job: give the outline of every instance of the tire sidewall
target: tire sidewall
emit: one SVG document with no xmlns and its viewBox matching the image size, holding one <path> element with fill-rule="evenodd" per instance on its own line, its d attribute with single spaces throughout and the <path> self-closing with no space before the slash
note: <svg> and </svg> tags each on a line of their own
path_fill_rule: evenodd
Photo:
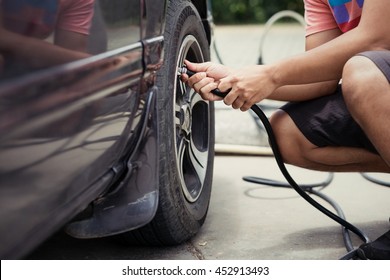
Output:
<svg viewBox="0 0 390 280">
<path fill-rule="evenodd" d="M 197 40 L 203 51 L 203 58 L 205 61 L 209 60 L 209 47 L 205 33 L 199 16 L 195 8 L 190 2 L 182 1 L 171 1 L 169 9 L 175 4 L 173 15 L 168 18 L 166 23 L 164 65 L 162 69 L 159 73 L 157 83 L 160 89 L 158 101 L 160 119 L 159 124 L 160 159 L 159 163 L 160 175 L 160 203 L 164 203 L 164 205 L 159 204 L 159 211 L 164 211 L 164 209 L 177 209 L 176 213 L 177 217 L 170 217 L 188 228 L 189 233 L 197 230 L 203 223 L 207 213 L 210 199 L 213 170 L 214 144 L 214 110 L 212 102 L 209 105 L 210 128 L 208 166 L 203 189 L 201 194 L 197 201 L 190 203 L 185 198 L 182 190 L 180 177 L 177 168 L 176 157 L 174 115 L 174 105 L 175 101 L 173 93 L 177 84 L 174 83 L 177 73 L 176 65 L 182 41 L 189 34 L 193 35 Z M 166 215 L 172 215 L 172 210 L 171 212 Z"/>
</svg>

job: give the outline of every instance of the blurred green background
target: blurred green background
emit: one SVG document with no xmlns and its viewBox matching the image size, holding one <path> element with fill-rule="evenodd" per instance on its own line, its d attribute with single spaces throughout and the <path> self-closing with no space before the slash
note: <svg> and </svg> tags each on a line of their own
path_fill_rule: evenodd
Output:
<svg viewBox="0 0 390 280">
<path fill-rule="evenodd" d="M 215 24 L 241 24 L 264 23 L 274 14 L 282 10 L 291 10 L 299 13 L 303 15 L 303 0 L 211 0 L 211 3 Z"/>
</svg>

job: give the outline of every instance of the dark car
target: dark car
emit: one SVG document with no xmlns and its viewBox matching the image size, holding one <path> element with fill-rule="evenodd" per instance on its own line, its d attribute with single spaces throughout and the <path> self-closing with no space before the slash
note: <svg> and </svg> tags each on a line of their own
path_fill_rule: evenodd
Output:
<svg viewBox="0 0 390 280">
<path fill-rule="evenodd" d="M 186 59 L 197 62 L 208 61 L 211 36 L 211 20 L 207 0 L 39 0 L 1 0 L 0 56 L 0 255 L 2 259 L 22 258 L 55 232 L 62 229 L 75 238 L 94 238 L 117 235 L 131 244 L 154 245 L 173 245 L 182 243 L 195 235 L 204 222 L 209 207 L 213 170 L 214 144 L 214 107 L 181 82 L 178 71 Z"/>
</svg>

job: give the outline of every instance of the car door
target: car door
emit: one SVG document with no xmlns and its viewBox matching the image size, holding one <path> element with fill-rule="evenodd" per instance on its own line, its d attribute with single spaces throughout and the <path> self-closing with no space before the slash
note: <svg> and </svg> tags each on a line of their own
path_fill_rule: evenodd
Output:
<svg viewBox="0 0 390 280">
<path fill-rule="evenodd" d="M 140 0 L 62 1 L 43 0 L 31 1 L 1 0 L 3 15 L 12 15 L 1 28 L 8 37 L 0 37 L 0 160 L 0 236 L 1 242 L 0 255 L 10 258 L 21 255 L 57 229 L 103 192 L 131 148 L 127 146 L 135 136 L 138 115 L 142 108 L 141 96 L 148 90 L 140 85 L 144 73 L 140 24 L 142 6 Z M 50 33 L 50 23 L 54 24 L 67 9 L 71 9 L 67 16 L 75 16 L 74 22 L 79 23 L 86 20 L 86 14 L 92 15 L 89 20 L 85 52 L 77 51 L 74 59 L 67 59 L 74 52 L 65 47 L 75 42 L 63 40 L 61 46 L 55 44 L 62 41 L 56 38 L 55 29 Z M 24 53 L 13 53 L 1 48 L 14 38 L 23 38 Z M 65 28 L 73 21 L 65 18 L 61 28 Z M 43 26 L 36 27 L 35 23 L 43 21 Z M 19 43 L 12 51 L 18 49 Z"/>
</svg>

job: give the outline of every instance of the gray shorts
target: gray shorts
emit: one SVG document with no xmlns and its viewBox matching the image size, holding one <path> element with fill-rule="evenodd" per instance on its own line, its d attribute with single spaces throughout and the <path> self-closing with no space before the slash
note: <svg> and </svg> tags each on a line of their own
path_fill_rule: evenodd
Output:
<svg viewBox="0 0 390 280">
<path fill-rule="evenodd" d="M 302 102 L 290 102 L 281 108 L 289 115 L 302 133 L 310 142 L 319 147 L 332 146 L 337 146 L 363 148 L 377 154 L 377 151 L 360 127 L 354 120 L 347 109 L 343 98 L 341 86 L 339 86 L 336 92 L 333 94 Z M 365 56 L 373 61 L 384 74 L 390 82 L 390 51 L 372 51 L 359 54 Z"/>
</svg>

